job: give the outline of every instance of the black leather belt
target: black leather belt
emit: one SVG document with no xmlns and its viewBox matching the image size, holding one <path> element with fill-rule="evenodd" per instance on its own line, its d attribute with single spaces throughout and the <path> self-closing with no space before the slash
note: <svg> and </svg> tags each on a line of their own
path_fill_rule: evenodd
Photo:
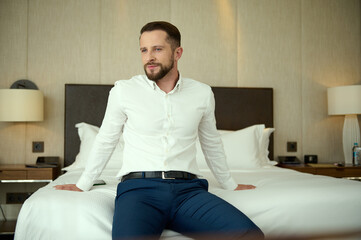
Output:
<svg viewBox="0 0 361 240">
<path fill-rule="evenodd" d="M 177 171 L 151 171 L 147 172 L 132 172 L 124 176 L 123 176 L 121 181 L 123 182 L 130 179 L 149 178 L 171 179 L 189 179 L 187 180 L 197 179 L 197 176 L 193 174 L 187 172 Z"/>
</svg>

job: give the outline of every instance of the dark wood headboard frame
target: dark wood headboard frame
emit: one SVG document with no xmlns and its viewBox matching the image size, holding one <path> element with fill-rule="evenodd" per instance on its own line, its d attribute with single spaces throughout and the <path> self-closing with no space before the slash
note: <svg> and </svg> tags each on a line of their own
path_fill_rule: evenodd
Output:
<svg viewBox="0 0 361 240">
<path fill-rule="evenodd" d="M 238 130 L 256 124 L 264 124 L 268 127 L 273 127 L 273 88 L 243 88 L 221 87 L 212 87 L 215 96 L 216 104 L 216 109 L 215 111 L 218 129 L 229 130 Z M 64 167 L 73 163 L 78 152 L 79 152 L 80 142 L 75 124 L 85 122 L 93 125 L 100 126 L 105 112 L 109 92 L 113 85 L 76 84 L 65 84 L 65 109 L 64 142 Z M 270 159 L 273 159 L 273 134 L 270 139 L 269 154 Z"/>
</svg>

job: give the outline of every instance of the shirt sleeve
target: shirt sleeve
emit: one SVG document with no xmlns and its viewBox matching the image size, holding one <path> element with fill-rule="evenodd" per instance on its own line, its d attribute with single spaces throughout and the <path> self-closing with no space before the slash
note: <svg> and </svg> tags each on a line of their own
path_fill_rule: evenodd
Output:
<svg viewBox="0 0 361 240">
<path fill-rule="evenodd" d="M 215 113 L 215 102 L 213 93 L 210 88 L 208 104 L 205 112 L 200 122 L 198 130 L 198 134 L 202 150 L 206 160 L 207 164 L 211 170 L 213 174 L 217 180 L 224 189 L 234 190 L 237 186 L 235 181 L 231 175 L 227 164 L 222 141 L 220 135 L 217 130 L 216 126 Z"/>
<path fill-rule="evenodd" d="M 107 107 L 103 121 L 98 134 L 95 139 L 93 146 L 90 152 L 88 160 L 84 171 L 78 181 L 76 185 L 79 188 L 84 191 L 90 190 L 93 185 L 93 183 L 100 175 L 109 160 L 114 149 L 120 138 L 124 124 L 127 118 L 120 104 L 120 86 L 116 84 L 111 90 L 108 99 Z"/>
</svg>

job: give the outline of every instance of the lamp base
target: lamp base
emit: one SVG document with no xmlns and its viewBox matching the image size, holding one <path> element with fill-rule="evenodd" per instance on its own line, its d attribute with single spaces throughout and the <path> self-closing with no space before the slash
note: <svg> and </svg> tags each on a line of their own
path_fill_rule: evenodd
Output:
<svg viewBox="0 0 361 240">
<path fill-rule="evenodd" d="M 346 115 L 345 117 L 343 129 L 343 148 L 345 160 L 345 164 L 352 164 L 352 149 L 354 145 L 355 142 L 359 144 L 360 144 L 360 130 L 357 115 L 355 114 L 351 114 L 353 115 Z"/>
</svg>

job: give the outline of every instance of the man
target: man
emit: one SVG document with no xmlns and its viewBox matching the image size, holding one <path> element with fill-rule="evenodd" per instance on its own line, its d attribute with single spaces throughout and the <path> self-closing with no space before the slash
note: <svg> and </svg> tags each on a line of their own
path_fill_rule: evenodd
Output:
<svg viewBox="0 0 361 240">
<path fill-rule="evenodd" d="M 146 76 L 136 76 L 126 81 L 117 81 L 109 96 L 106 114 L 90 155 L 89 163 L 77 184 L 55 186 L 57 189 L 79 191 L 86 191 L 90 189 L 106 164 L 123 131 L 125 143 L 123 165 L 118 175 L 123 180 L 118 185 L 112 232 L 113 239 L 128 239 L 150 237 L 159 238 L 163 230 L 167 228 L 191 236 L 200 236 L 204 234 L 223 234 L 221 236 L 251 239 L 263 239 L 263 234 L 259 228 L 239 210 L 223 200 L 208 192 L 208 182 L 203 179 L 198 179 L 199 173 L 195 158 L 196 152 L 196 140 L 198 135 L 206 159 L 217 180 L 223 188 L 232 190 L 253 189 L 252 185 L 237 185 L 229 173 L 221 140 L 215 125 L 214 108 L 214 98 L 210 87 L 202 83 L 182 77 L 178 71 L 178 62 L 182 55 L 183 50 L 180 44 L 181 37 L 177 28 L 168 22 L 150 22 L 142 28 L 140 38 L 140 50 Z"/>
</svg>

